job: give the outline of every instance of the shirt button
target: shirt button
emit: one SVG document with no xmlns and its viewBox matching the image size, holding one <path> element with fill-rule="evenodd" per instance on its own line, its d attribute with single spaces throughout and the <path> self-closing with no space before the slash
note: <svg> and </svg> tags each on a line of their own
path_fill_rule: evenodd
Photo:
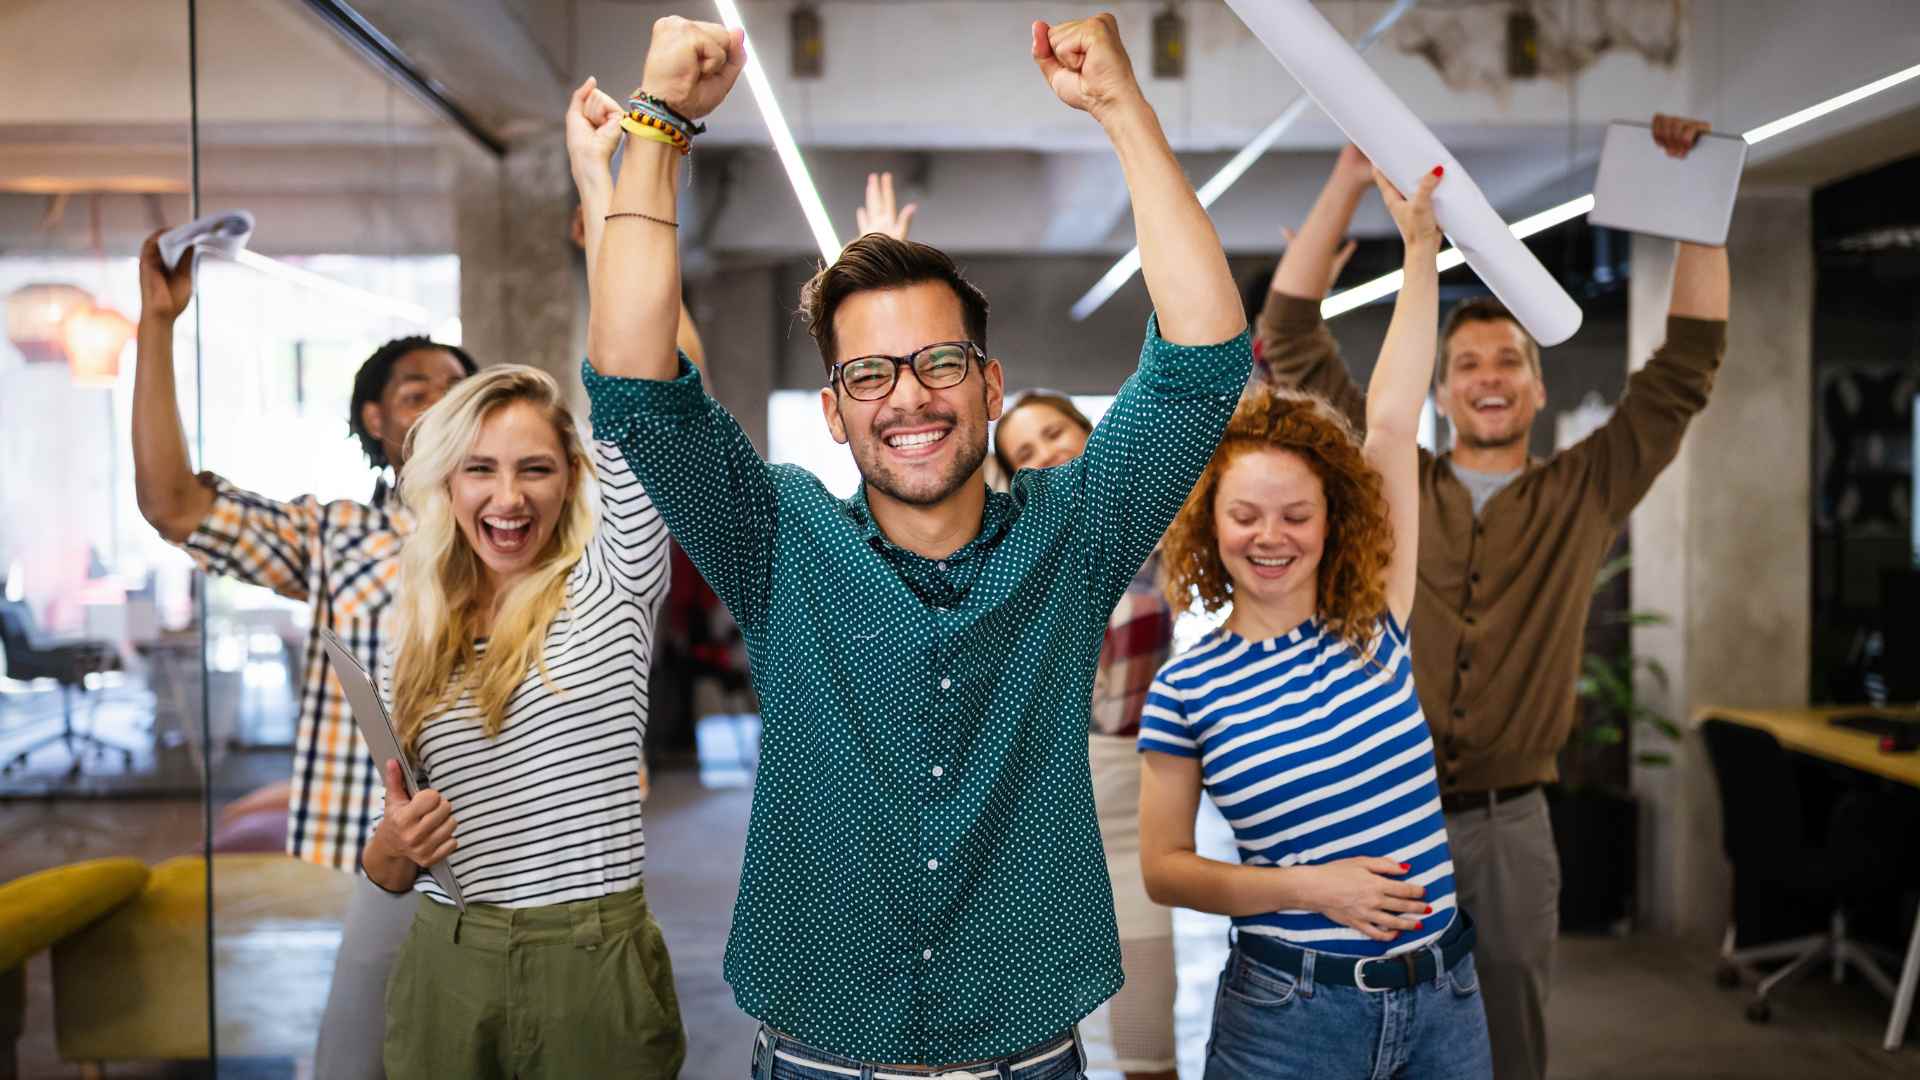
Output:
<svg viewBox="0 0 1920 1080">
<path fill-rule="evenodd" d="M 1477 584 L 1481 582 L 1481 574 L 1478 572 L 1473 572 L 1470 579 L 1472 583 Z"/>
<path fill-rule="evenodd" d="M 932 871 L 937 871 L 940 865 L 938 859 L 929 859 L 927 863 L 927 868 Z"/>
<path fill-rule="evenodd" d="M 944 767 L 937 765 L 931 768 L 930 771 L 933 778 L 941 778 L 944 774 Z"/>
<path fill-rule="evenodd" d="M 951 682 L 950 678 L 942 678 L 939 685 L 941 690 L 948 690 L 951 686 Z"/>
<path fill-rule="evenodd" d="M 1464 621 L 1469 626 L 1477 624 L 1477 617 L 1472 615 L 1467 615 Z"/>
<path fill-rule="evenodd" d="M 948 569 L 948 565 L 946 561 L 939 561 L 936 565 L 938 569 L 944 571 Z"/>
<path fill-rule="evenodd" d="M 930 949 L 925 949 L 922 954 L 923 961 L 930 961 L 933 956 L 933 951 Z"/>
<path fill-rule="evenodd" d="M 1465 714 L 1463 708 L 1454 708 L 1452 711 L 1452 716 L 1457 719 L 1463 719 Z"/>
<path fill-rule="evenodd" d="M 1459 670 L 1465 672 L 1469 670 L 1469 661 L 1462 659 L 1459 664 Z"/>
</svg>

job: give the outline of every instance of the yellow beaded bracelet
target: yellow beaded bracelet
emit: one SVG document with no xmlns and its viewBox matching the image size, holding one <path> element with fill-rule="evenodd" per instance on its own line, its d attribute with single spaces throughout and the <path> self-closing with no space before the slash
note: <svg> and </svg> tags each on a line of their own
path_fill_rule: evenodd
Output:
<svg viewBox="0 0 1920 1080">
<path fill-rule="evenodd" d="M 645 125 L 628 117 L 622 119 L 621 126 L 631 135 L 672 146 L 683 154 L 690 152 L 690 144 L 684 144 L 675 140 L 667 133 Z"/>
</svg>

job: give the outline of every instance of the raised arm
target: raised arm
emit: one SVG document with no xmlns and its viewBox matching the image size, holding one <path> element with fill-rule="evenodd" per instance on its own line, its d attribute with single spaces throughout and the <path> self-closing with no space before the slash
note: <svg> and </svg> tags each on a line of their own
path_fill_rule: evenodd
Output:
<svg viewBox="0 0 1920 1080">
<path fill-rule="evenodd" d="M 683 156 L 671 145 L 649 139 L 629 139 L 623 165 L 605 209 L 596 214 L 583 191 L 589 247 L 589 355 L 597 372 L 613 376 L 666 380 L 676 375 L 681 282 L 677 248 L 677 207 L 675 193 Z M 722 101 L 744 65 L 742 35 L 715 24 L 669 16 L 656 21 L 640 88 L 663 100 L 678 113 L 695 121 L 706 115 Z M 617 133 L 617 117 L 594 128 L 598 139 L 609 122 Z"/>
<path fill-rule="evenodd" d="M 1333 170 L 1297 233 L 1291 235 L 1271 282 L 1271 289 L 1295 297 L 1318 300 L 1325 297 L 1355 245 L 1351 242 L 1342 244 L 1360 200 L 1374 187 L 1372 163 L 1351 143 L 1342 149 Z"/>
<path fill-rule="evenodd" d="M 1230 339 L 1246 327 L 1245 314 L 1218 236 L 1172 151 L 1155 114 L 1139 88 L 1112 14 L 1055 25 L 1037 21 L 1033 27 L 1033 57 L 1056 94 L 1069 106 L 1089 112 L 1104 128 L 1120 161 L 1132 202 L 1143 275 L 1165 341 L 1181 345 L 1213 345 Z"/>
<path fill-rule="evenodd" d="M 1648 362 L 1629 377 L 1627 389 L 1605 425 L 1556 460 L 1555 467 L 1587 469 L 1610 519 L 1623 523 L 1663 469 L 1675 458 L 1692 417 L 1705 407 L 1726 345 L 1726 323 L 1730 307 L 1730 269 L 1726 250 L 1680 242 L 1677 249 L 1665 341 Z M 1653 121 L 1653 138 L 1670 154 L 1682 158 L 1708 128 L 1704 122 L 1656 114 Z"/>
<path fill-rule="evenodd" d="M 170 273 L 161 262 L 157 231 L 144 242 L 139 260 L 142 301 L 137 333 L 136 371 L 131 425 L 137 503 L 143 518 L 170 542 L 183 544 L 205 518 L 214 501 L 214 492 L 200 482 L 193 471 L 178 404 L 173 362 L 174 324 L 192 296 L 192 260 L 186 256 Z"/>
<path fill-rule="evenodd" d="M 1319 306 L 1355 245 L 1341 243 L 1358 204 L 1373 183 L 1371 162 L 1353 146 L 1344 147 L 1334 169 L 1297 233 L 1291 234 L 1256 323 L 1256 346 L 1264 376 L 1275 386 L 1304 390 L 1324 397 L 1357 426 L 1364 426 L 1365 396 L 1348 373 L 1337 343 L 1319 315 Z"/>
<path fill-rule="evenodd" d="M 1669 310 L 1669 316 L 1725 321 L 1730 312 L 1730 273 L 1728 256 L 1724 247 L 1709 247 L 1683 242 L 1678 245 Z M 1671 156 L 1683 159 L 1710 126 L 1705 122 L 1688 118 L 1655 114 L 1652 121 L 1653 139 Z"/>
<path fill-rule="evenodd" d="M 571 95 L 565 120 L 566 138 L 571 170 L 580 200 L 580 243 L 584 249 L 591 283 L 605 236 L 615 186 L 610 164 L 624 137 L 620 122 L 623 107 L 598 87 L 596 78 L 590 77 Z M 704 345 L 684 299 L 679 303 L 674 344 L 704 376 L 706 372 Z"/>
<path fill-rule="evenodd" d="M 1438 293 L 1436 259 L 1442 237 L 1432 210 L 1432 193 L 1443 177 L 1438 165 L 1421 182 L 1412 199 L 1403 198 L 1384 177 L 1375 177 L 1404 241 L 1404 280 L 1367 392 L 1365 450 L 1368 461 L 1379 473 L 1395 538 L 1387 573 L 1388 608 L 1403 627 L 1410 616 L 1416 588 L 1420 501 L 1417 431 L 1435 360 Z"/>
</svg>

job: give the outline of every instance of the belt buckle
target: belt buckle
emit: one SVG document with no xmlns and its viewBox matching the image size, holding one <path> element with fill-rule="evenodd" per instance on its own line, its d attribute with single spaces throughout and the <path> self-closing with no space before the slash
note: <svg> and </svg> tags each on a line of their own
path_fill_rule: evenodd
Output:
<svg viewBox="0 0 1920 1080">
<path fill-rule="evenodd" d="M 1384 993 L 1393 988 L 1383 986 L 1379 987 L 1371 986 L 1366 982 L 1365 973 L 1367 965 L 1377 960 L 1361 960 L 1354 966 L 1354 979 L 1356 987 L 1364 992 L 1373 993 Z"/>
<path fill-rule="evenodd" d="M 1367 993 L 1383 993 L 1397 988 L 1393 987 L 1368 985 L 1365 978 L 1365 971 L 1368 964 L 1373 963 L 1390 964 L 1397 960 L 1406 970 L 1408 978 L 1408 989 L 1419 983 L 1414 953 L 1407 952 L 1392 956 L 1378 957 L 1361 961 L 1354 966 L 1354 978 L 1356 987 Z"/>
</svg>

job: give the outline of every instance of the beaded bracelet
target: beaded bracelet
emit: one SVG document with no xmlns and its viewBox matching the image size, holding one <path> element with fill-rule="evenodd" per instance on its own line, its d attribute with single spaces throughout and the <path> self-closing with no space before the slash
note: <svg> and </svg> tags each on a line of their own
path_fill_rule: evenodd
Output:
<svg viewBox="0 0 1920 1080">
<path fill-rule="evenodd" d="M 668 118 L 676 122 L 691 136 L 703 134 L 707 131 L 706 125 L 695 122 L 678 111 L 662 99 L 643 90 L 637 89 L 629 103 L 630 108 L 642 103 L 653 106 L 664 112 Z"/>
<path fill-rule="evenodd" d="M 670 129 L 690 141 L 695 133 L 685 125 L 671 116 L 667 111 L 642 101 L 631 101 L 626 115 L 634 118 L 647 117 L 656 122 L 665 129 Z"/>
<path fill-rule="evenodd" d="M 690 153 L 691 143 L 682 132 L 647 114 L 630 114 L 621 119 L 622 128 L 635 136 L 669 144 L 683 155 Z"/>
</svg>

